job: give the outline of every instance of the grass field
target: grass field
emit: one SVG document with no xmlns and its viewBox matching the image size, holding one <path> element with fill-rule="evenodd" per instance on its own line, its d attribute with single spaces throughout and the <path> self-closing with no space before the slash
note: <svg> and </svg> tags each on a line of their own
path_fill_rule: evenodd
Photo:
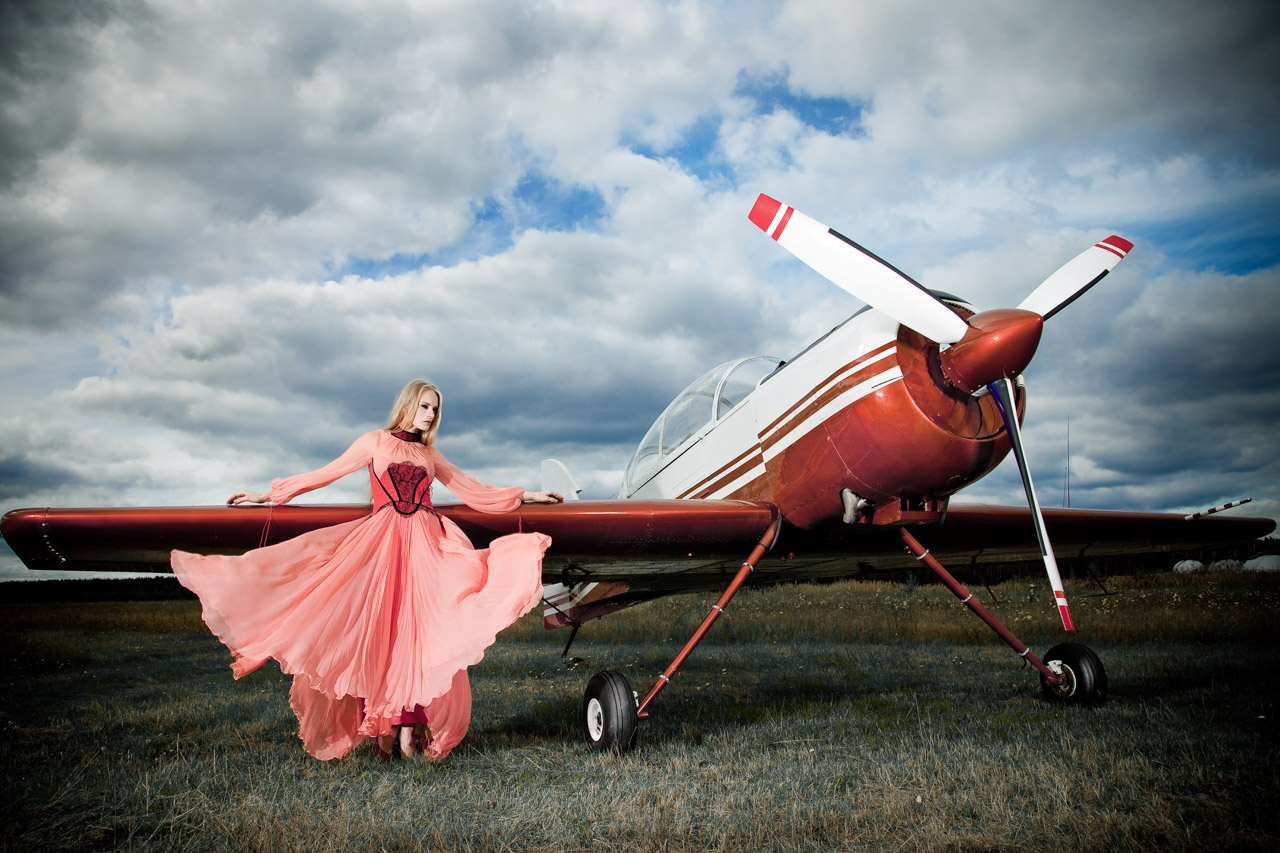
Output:
<svg viewBox="0 0 1280 853">
<path fill-rule="evenodd" d="M 796 587 L 742 594 L 641 724 L 639 749 L 622 757 L 587 753 L 577 727 L 582 691 L 594 670 L 617 668 L 643 693 L 703 614 L 712 598 L 682 596 L 586 625 L 567 660 L 558 656 L 565 637 L 530 617 L 508 630 L 472 674 L 476 703 L 471 735 L 446 763 L 375 764 L 367 744 L 338 762 L 318 762 L 303 753 L 286 699 L 287 679 L 270 666 L 237 683 L 229 677 L 227 652 L 202 628 L 194 601 L 0 605 L 6 672 L 0 706 L 4 849 L 323 850 L 1280 850 L 1280 764 L 1274 672 L 1280 649 L 1280 579 L 1259 575 L 1162 576 L 1108 581 L 1116 595 L 1095 597 L 1083 585 L 1068 589 L 1081 635 L 1103 658 L 1112 685 L 1108 703 L 1096 711 L 1047 705 L 1040 697 L 1037 677 L 942 588 L 875 583 Z M 989 608 L 1040 653 L 1063 637 L 1042 584 L 1013 581 L 996 586 Z"/>
</svg>

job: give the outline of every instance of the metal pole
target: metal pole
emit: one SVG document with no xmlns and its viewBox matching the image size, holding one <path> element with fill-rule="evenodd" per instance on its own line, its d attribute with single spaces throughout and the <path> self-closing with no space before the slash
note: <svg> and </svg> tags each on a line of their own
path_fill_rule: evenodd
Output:
<svg viewBox="0 0 1280 853">
<path fill-rule="evenodd" d="M 1003 640 L 1042 674 L 1052 684 L 1060 683 L 1060 677 L 1054 673 L 1023 644 L 997 620 L 939 563 L 929 553 L 904 527 L 899 527 L 899 534 L 906 547 L 921 561 L 972 611 L 990 627 Z"/>
<path fill-rule="evenodd" d="M 779 523 L 776 519 L 767 528 L 760 540 L 716 603 L 711 609 L 698 628 L 641 701 L 637 709 L 637 719 L 648 719 L 648 707 L 667 684 L 707 633 L 752 572 L 756 562 L 763 557 L 776 538 Z"/>
</svg>

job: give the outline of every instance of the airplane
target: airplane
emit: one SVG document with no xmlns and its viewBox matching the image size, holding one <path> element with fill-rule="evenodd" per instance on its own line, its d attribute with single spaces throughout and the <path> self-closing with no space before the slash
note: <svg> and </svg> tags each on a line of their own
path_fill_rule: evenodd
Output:
<svg viewBox="0 0 1280 853">
<path fill-rule="evenodd" d="M 461 505 L 437 506 L 479 546 L 516 530 L 545 532 L 553 539 L 543 563 L 545 627 L 571 627 L 565 654 L 584 623 L 663 596 L 718 588 L 722 593 L 694 633 L 642 698 L 616 670 L 593 674 L 584 693 L 580 723 L 589 748 L 619 752 L 635 747 L 639 723 L 742 586 L 758 587 L 925 566 L 1040 675 L 1042 694 L 1051 702 L 1092 706 L 1105 701 L 1109 683 L 1099 655 L 1081 642 L 1060 642 L 1039 658 L 986 610 L 942 564 L 1042 560 L 1065 632 L 1075 630 L 1052 542 L 1077 558 L 1177 551 L 1262 537 L 1276 529 L 1271 519 L 1219 516 L 1220 507 L 1191 515 L 1040 507 L 1020 437 L 1027 392 L 1021 374 L 1034 356 L 1045 323 L 1105 277 L 1133 247 L 1114 234 L 1088 248 L 1036 286 L 1018 307 L 981 311 L 957 296 L 929 290 L 851 239 L 762 193 L 747 218 L 778 244 L 866 305 L 789 360 L 756 355 L 727 362 L 698 377 L 657 417 L 626 466 L 620 495 L 613 500 L 576 500 L 580 490 L 567 468 L 553 459 L 543 463 L 543 485 L 572 499 L 560 504 L 530 504 L 511 514 L 488 515 Z M 29 569 L 167 571 L 170 549 L 231 554 L 360 517 L 370 511 L 365 505 L 45 509 L 15 509 L 0 519 L 0 532 Z M 992 471 L 1012 451 L 1021 474 L 1027 506 L 949 505 L 952 496 Z"/>
</svg>

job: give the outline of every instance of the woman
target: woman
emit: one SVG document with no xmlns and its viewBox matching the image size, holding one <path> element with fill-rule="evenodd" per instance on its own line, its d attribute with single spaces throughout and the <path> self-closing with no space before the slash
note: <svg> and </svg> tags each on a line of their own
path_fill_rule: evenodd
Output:
<svg viewBox="0 0 1280 853">
<path fill-rule="evenodd" d="M 365 738 L 375 738 L 375 755 L 389 758 L 396 740 L 406 757 L 420 750 L 432 759 L 443 759 L 462 739 L 469 725 L 471 697 L 466 668 L 479 661 L 500 630 L 534 607 L 541 597 L 541 559 L 551 539 L 540 533 L 514 534 L 495 539 L 487 549 L 477 550 L 455 524 L 432 510 L 429 487 L 435 478 L 477 511 L 498 513 L 516 510 L 522 501 L 559 502 L 559 493 L 487 486 L 459 471 L 433 445 L 442 418 L 440 389 L 423 379 L 405 385 L 394 405 L 387 428 L 363 434 L 340 457 L 317 471 L 274 481 L 269 492 L 238 491 L 226 503 L 283 503 L 361 468 L 370 469 L 374 510 L 365 518 L 319 530 L 239 556 L 201 556 L 174 550 L 171 561 L 177 579 L 200 597 L 204 621 L 234 655 L 233 673 L 238 679 L 273 657 L 294 678 L 290 698 L 306 751 L 322 760 L 341 757 Z"/>
</svg>

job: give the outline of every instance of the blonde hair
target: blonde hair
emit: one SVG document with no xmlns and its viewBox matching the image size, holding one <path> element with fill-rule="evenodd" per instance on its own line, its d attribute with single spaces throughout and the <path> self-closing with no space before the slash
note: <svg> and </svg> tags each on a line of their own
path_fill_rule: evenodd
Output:
<svg viewBox="0 0 1280 853">
<path fill-rule="evenodd" d="M 432 425 L 420 434 L 420 441 L 425 445 L 432 445 L 440 425 L 443 405 L 443 396 L 436 385 L 424 379 L 415 379 L 406 384 L 397 397 L 392 407 L 386 429 L 394 431 L 409 428 L 412 424 L 420 396 L 427 391 L 435 391 L 439 402 Z"/>
</svg>

